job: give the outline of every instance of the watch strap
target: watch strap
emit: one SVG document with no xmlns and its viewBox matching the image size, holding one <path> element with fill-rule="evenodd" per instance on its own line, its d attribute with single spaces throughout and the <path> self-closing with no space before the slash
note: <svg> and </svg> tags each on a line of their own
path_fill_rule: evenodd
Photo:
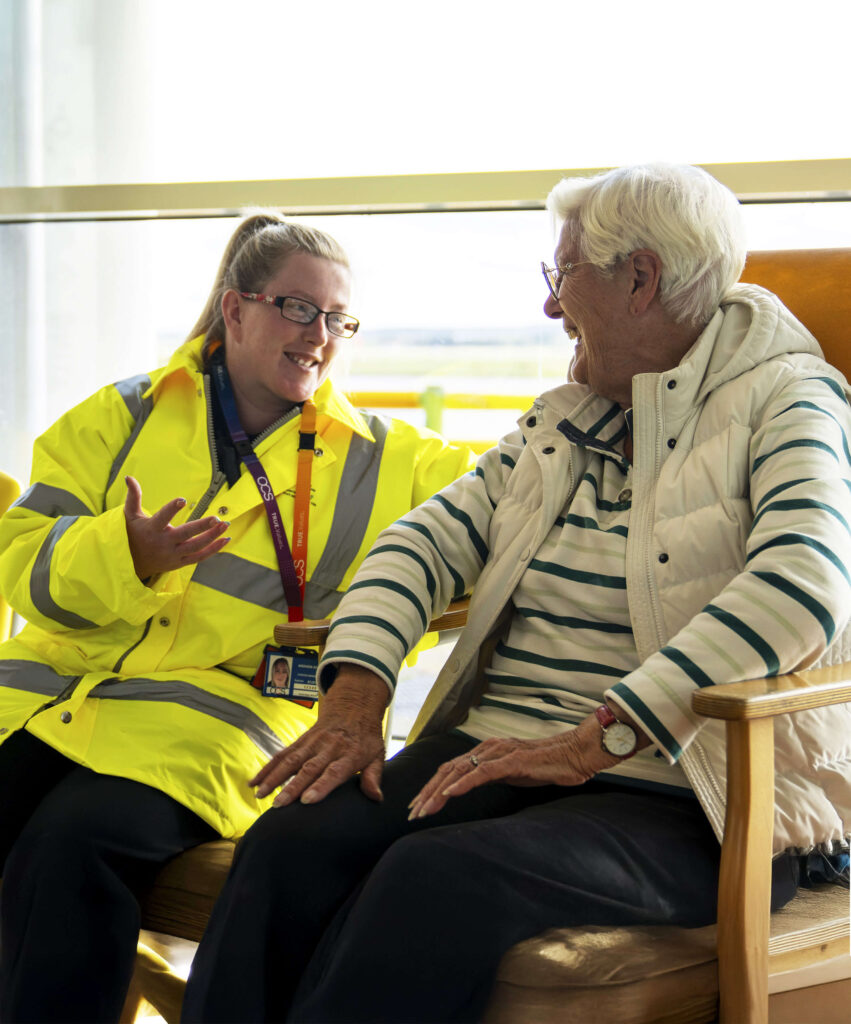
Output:
<svg viewBox="0 0 851 1024">
<path fill-rule="evenodd" d="M 594 714 L 603 729 L 607 728 L 618 721 L 618 720 L 607 705 L 603 704 L 595 708 Z"/>
</svg>

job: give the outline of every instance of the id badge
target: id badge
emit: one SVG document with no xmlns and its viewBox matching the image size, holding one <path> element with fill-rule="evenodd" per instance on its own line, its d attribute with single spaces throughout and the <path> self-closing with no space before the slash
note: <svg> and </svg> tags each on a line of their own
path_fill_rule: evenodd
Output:
<svg viewBox="0 0 851 1024">
<path fill-rule="evenodd" d="M 262 689 L 263 696 L 284 698 L 311 707 L 319 698 L 317 677 L 318 659 L 317 652 L 308 648 L 282 647 L 276 648 L 268 647 L 265 654 L 265 668 Z"/>
</svg>

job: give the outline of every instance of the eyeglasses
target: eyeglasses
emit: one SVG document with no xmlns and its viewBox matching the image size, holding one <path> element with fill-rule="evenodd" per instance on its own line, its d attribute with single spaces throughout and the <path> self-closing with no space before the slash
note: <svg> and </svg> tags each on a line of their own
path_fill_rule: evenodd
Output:
<svg viewBox="0 0 851 1024">
<path fill-rule="evenodd" d="M 553 268 L 549 267 L 542 261 L 541 266 L 542 272 L 552 297 L 557 301 L 561 285 L 565 276 L 569 274 L 577 267 L 581 265 L 590 264 L 590 261 L 579 261 L 572 263 L 567 263 L 560 267 Z"/>
<path fill-rule="evenodd" d="M 301 298 L 289 296 L 274 296 L 261 293 L 239 292 L 242 297 L 278 307 L 282 317 L 296 323 L 311 324 L 320 314 L 324 316 L 328 331 L 338 337 L 351 338 L 359 329 L 359 321 L 348 313 L 323 311 L 313 304 Z"/>
</svg>

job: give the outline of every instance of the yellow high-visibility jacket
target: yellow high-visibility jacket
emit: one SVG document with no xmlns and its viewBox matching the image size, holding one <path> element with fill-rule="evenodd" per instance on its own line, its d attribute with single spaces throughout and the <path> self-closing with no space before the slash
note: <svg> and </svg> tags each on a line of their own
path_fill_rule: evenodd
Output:
<svg viewBox="0 0 851 1024">
<path fill-rule="evenodd" d="M 316 712 L 283 699 L 266 697 L 250 684 L 275 625 L 286 618 L 286 603 L 266 515 L 255 481 L 246 470 L 231 488 L 216 462 L 208 379 L 201 370 L 201 337 L 180 347 L 165 368 L 106 387 L 67 413 L 36 442 L 31 486 L 0 520 L 0 589 L 28 625 L 0 648 L 0 742 L 22 727 L 71 759 L 98 772 L 132 779 L 162 789 L 227 836 L 241 835 L 270 801 L 258 801 L 246 781 L 277 751 L 312 724 Z M 447 445 L 438 435 L 398 421 L 359 413 L 327 379 L 316 392 L 317 428 L 311 487 L 305 617 L 318 619 L 332 612 L 365 554 L 383 528 L 472 467 L 471 451 Z M 123 513 L 126 474 L 139 480 L 148 515 L 178 495 L 188 502 L 173 524 L 214 513 L 230 522 L 230 543 L 217 556 L 141 583 L 133 568 Z M 274 488 L 287 534 L 291 538 L 300 415 L 296 410 L 255 440 L 255 450 Z"/>
</svg>

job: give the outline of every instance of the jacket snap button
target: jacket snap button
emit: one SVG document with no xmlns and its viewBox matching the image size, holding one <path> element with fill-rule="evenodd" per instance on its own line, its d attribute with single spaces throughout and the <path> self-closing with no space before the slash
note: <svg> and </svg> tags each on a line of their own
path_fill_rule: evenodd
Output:
<svg viewBox="0 0 851 1024">
<path fill-rule="evenodd" d="M 219 516 L 226 515 L 228 512 L 228 507 L 226 506 L 222 506 L 218 508 L 217 513 Z"/>
<path fill-rule="evenodd" d="M 667 441 L 667 445 L 669 449 L 674 449 L 677 443 L 675 438 L 669 438 Z"/>
<path fill-rule="evenodd" d="M 667 388 L 670 390 L 676 389 L 677 383 L 675 380 L 669 380 L 667 383 Z"/>
<path fill-rule="evenodd" d="M 163 627 L 168 627 L 170 624 L 170 619 L 164 616 L 159 619 L 159 624 Z"/>
<path fill-rule="evenodd" d="M 60 719 L 62 723 L 67 724 L 72 720 L 72 713 L 66 710 L 60 714 Z"/>
<path fill-rule="evenodd" d="M 552 446 L 548 446 L 542 449 L 543 454 L 547 454 L 547 455 L 551 454 L 555 452 L 555 448 Z"/>
<path fill-rule="evenodd" d="M 668 554 L 663 552 L 658 557 L 658 561 L 663 564 L 668 562 L 669 558 Z"/>
<path fill-rule="evenodd" d="M 626 488 L 619 493 L 617 498 L 618 502 L 626 502 L 631 500 L 632 496 L 632 491 L 630 488 Z"/>
<path fill-rule="evenodd" d="M 533 428 L 536 424 L 536 416 L 531 416 L 526 420 L 526 425 Z"/>
</svg>

